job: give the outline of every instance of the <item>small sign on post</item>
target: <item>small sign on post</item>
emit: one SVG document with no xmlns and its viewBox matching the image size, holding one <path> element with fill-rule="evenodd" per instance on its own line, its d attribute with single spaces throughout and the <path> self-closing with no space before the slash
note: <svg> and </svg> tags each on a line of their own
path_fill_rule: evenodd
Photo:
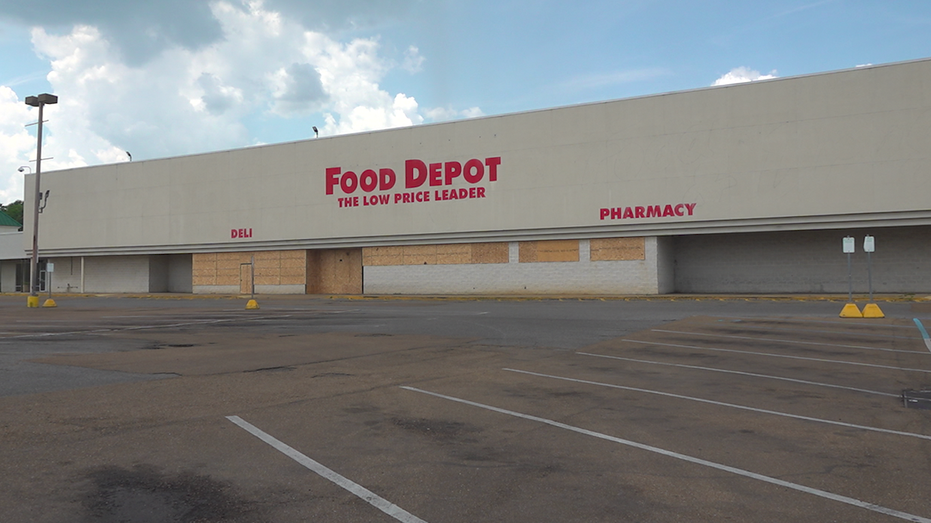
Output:
<svg viewBox="0 0 931 523">
<path fill-rule="evenodd" d="M 869 298 L 869 302 L 872 303 L 873 301 L 872 280 L 871 271 L 871 254 L 875 249 L 875 243 L 874 239 L 871 235 L 867 235 L 864 239 L 864 250 L 867 254 L 868 262 L 868 278 Z"/>
<path fill-rule="evenodd" d="M 848 236 L 843 239 L 843 252 L 847 254 L 853 254 L 855 251 L 855 238 Z"/>
<path fill-rule="evenodd" d="M 869 303 L 863 308 L 863 317 L 868 318 L 883 318 L 884 314 L 878 306 L 873 301 L 872 274 L 871 254 L 875 251 L 875 240 L 870 234 L 864 237 L 864 250 L 867 254 L 868 266 Z"/>
<path fill-rule="evenodd" d="M 246 308 L 248 310 L 256 310 L 260 308 L 254 298 L 255 288 L 255 257 L 256 256 L 252 255 L 249 263 L 244 265 L 250 265 L 250 299 L 247 303 Z"/>
<path fill-rule="evenodd" d="M 57 307 L 56 302 L 52 298 L 52 275 L 54 271 L 54 263 L 50 262 L 46 264 L 46 270 L 48 293 L 48 299 L 43 303 L 43 307 L 51 308 L 52 307 Z"/>
<path fill-rule="evenodd" d="M 52 275 L 54 271 L 54 263 L 49 262 L 46 267 L 48 292 L 49 294 L 49 299 L 53 298 L 52 297 Z"/>
<path fill-rule="evenodd" d="M 843 244 L 842 242 L 843 252 L 847 255 L 848 275 L 848 287 L 849 291 L 848 296 L 848 303 L 845 305 L 840 314 L 841 317 L 854 317 L 858 318 L 862 317 L 862 313 L 856 304 L 853 303 L 852 294 L 852 267 L 851 256 L 855 251 L 855 237 L 848 236 L 843 238 Z"/>
</svg>

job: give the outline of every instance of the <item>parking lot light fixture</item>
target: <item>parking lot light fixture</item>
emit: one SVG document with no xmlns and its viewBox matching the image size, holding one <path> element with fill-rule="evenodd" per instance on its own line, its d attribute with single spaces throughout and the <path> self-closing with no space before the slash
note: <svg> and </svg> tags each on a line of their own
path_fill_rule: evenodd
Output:
<svg viewBox="0 0 931 523">
<path fill-rule="evenodd" d="M 38 307 L 38 221 L 39 215 L 40 181 L 42 153 L 43 110 L 45 105 L 57 104 L 59 98 L 55 95 L 46 93 L 36 96 L 28 96 L 25 100 L 26 105 L 39 108 L 38 120 L 36 164 L 34 186 L 32 230 L 33 236 L 30 279 L 30 292 L 27 302 L 27 307 Z"/>
</svg>

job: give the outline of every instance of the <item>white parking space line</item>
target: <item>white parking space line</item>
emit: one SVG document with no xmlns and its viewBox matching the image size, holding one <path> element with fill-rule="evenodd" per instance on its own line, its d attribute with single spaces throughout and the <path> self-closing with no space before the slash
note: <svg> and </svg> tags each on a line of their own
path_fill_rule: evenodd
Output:
<svg viewBox="0 0 931 523">
<path fill-rule="evenodd" d="M 280 441 L 237 416 L 227 416 L 227 419 L 308 469 L 346 490 L 390 516 L 404 523 L 426 523 L 425 521 L 410 513 L 319 463 Z"/>
<path fill-rule="evenodd" d="M 929 351 L 931 351 L 931 337 L 921 322 L 918 318 L 914 318 L 913 320 L 919 330 L 925 344 Z"/>
<path fill-rule="evenodd" d="M 289 317 L 291 315 L 277 315 L 275 316 L 253 317 L 244 317 L 214 320 L 193 321 L 189 322 L 166 324 L 133 326 L 117 327 L 61 332 L 51 332 L 24 334 L 2 337 L 0 341 L 10 339 L 63 336 L 88 334 L 92 335 L 101 334 L 107 334 L 124 331 L 143 330 L 180 327 L 196 325 L 205 325 L 238 321 L 245 322 Z"/>
<path fill-rule="evenodd" d="M 545 374 L 515 369 L 506 368 L 502 370 L 541 377 L 584 384 L 650 394 L 731 408 L 807 421 L 833 425 L 862 430 L 923 439 L 931 441 L 931 436 L 927 435 L 848 423 L 764 409 L 688 396 L 665 392 L 626 386 Z"/>
<path fill-rule="evenodd" d="M 128 315 L 106 316 L 101 316 L 100 319 L 132 319 L 155 318 L 159 318 L 168 321 L 175 321 L 180 317 L 189 317 L 192 315 L 182 315 L 184 316 L 173 314 L 156 315 Z M 243 314 L 227 313 L 223 314 L 197 314 L 196 317 L 201 320 L 226 319 L 232 319 Z"/>
<path fill-rule="evenodd" d="M 134 314 L 132 315 L 117 315 L 101 316 L 100 318 L 106 319 L 119 318 L 165 318 L 167 315 L 145 314 Z M 211 315 L 204 315 L 201 317 L 206 317 Z"/>
<path fill-rule="evenodd" d="M 883 514 L 918 523 L 931 523 L 930 519 L 822 490 L 809 487 L 722 464 L 640 443 L 573 426 L 552 420 L 509 410 L 407 386 L 402 386 L 403 389 L 507 415 L 540 423 L 624 445 L 723 471 L 828 499 Z"/>
<path fill-rule="evenodd" d="M 307 313 L 326 315 L 344 314 L 347 313 L 356 312 L 360 309 L 327 309 L 311 308 L 279 307 L 263 305 L 263 310 L 267 311 L 280 312 Z M 225 309 L 236 314 L 241 314 L 242 309 Z"/>
<path fill-rule="evenodd" d="M 787 328 L 780 328 L 765 326 L 758 326 L 747 324 L 740 322 L 738 324 L 745 328 L 769 331 L 782 331 L 796 333 L 808 333 L 831 334 L 835 334 L 860 338 L 873 338 L 896 339 L 916 339 L 916 336 L 901 336 L 890 334 L 878 334 L 861 332 L 857 332 L 850 330 L 819 330 L 809 329 Z"/>
<path fill-rule="evenodd" d="M 576 354 L 595 357 L 648 364 L 668 366 L 707 371 L 734 374 L 752 377 L 786 381 L 808 385 L 841 389 L 870 394 L 886 396 L 889 397 L 900 398 L 902 394 L 894 394 L 853 387 L 844 386 L 798 379 L 754 373 L 716 368 L 647 360 L 628 358 L 618 356 L 606 355 L 582 352 L 576 352 Z"/>
<path fill-rule="evenodd" d="M 895 325 L 885 324 L 877 325 L 874 320 L 857 321 L 850 319 L 845 319 L 836 321 L 830 320 L 815 320 L 795 318 L 763 317 L 758 317 L 754 318 L 745 318 L 723 319 L 718 321 L 730 321 L 736 323 L 741 323 L 780 322 L 785 323 L 789 322 L 793 323 L 825 324 L 830 325 L 847 327 L 854 326 L 867 326 L 873 328 L 877 327 L 891 329 L 909 329 L 912 327 L 905 325 Z M 766 327 L 757 327 L 761 329 Z"/>
<path fill-rule="evenodd" d="M 769 353 L 710 347 L 703 347 L 686 345 L 655 342 L 627 339 L 621 339 L 620 341 L 643 344 L 669 347 L 734 353 L 791 359 L 832 363 L 896 370 L 914 372 L 931 373 L 931 370 L 898 367 L 830 359 L 813 358 L 780 354 Z"/>
<path fill-rule="evenodd" d="M 658 329 L 652 329 L 652 332 L 670 333 L 677 334 L 723 338 L 738 339 L 756 341 L 766 341 L 790 344 L 812 345 L 867 350 L 891 352 L 917 354 L 924 354 L 924 352 L 883 348 L 866 346 L 838 344 L 792 340 L 731 335 L 670 330 Z M 801 333 L 804 331 L 797 331 Z"/>
</svg>

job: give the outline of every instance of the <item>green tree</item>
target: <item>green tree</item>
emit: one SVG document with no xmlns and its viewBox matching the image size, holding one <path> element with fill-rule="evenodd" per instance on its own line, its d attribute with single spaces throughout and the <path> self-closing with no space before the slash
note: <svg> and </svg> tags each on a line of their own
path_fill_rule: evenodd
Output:
<svg viewBox="0 0 931 523">
<path fill-rule="evenodd" d="M 0 211 L 4 212 L 18 222 L 22 224 L 23 222 L 23 200 L 17 200 L 7 205 L 0 204 Z"/>
</svg>

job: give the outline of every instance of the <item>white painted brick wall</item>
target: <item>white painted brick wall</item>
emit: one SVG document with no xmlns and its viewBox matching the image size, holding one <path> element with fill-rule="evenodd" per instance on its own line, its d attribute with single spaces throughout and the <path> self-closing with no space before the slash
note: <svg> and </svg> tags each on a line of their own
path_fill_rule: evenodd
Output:
<svg viewBox="0 0 931 523">
<path fill-rule="evenodd" d="M 51 284 L 53 293 L 57 293 L 80 292 L 81 266 L 81 261 L 80 257 L 48 258 L 48 262 L 54 263 L 54 271 L 51 276 Z"/>
<path fill-rule="evenodd" d="M 306 285 L 255 285 L 255 294 L 304 294 L 306 291 Z M 193 286 L 193 294 L 213 294 L 236 295 L 241 295 L 239 286 L 235 285 L 231 286 L 227 285 L 218 285 L 214 286 Z"/>
<path fill-rule="evenodd" d="M 144 293 L 149 292 L 149 256 L 142 255 L 138 256 L 117 256 L 85 257 L 85 292 L 94 293 Z"/>
<path fill-rule="evenodd" d="M 16 291 L 16 261 L 6 261 L 0 260 L 0 292 L 7 293 Z"/>
<path fill-rule="evenodd" d="M 509 259 L 508 263 L 514 264 L 519 263 L 519 242 L 509 242 Z"/>
<path fill-rule="evenodd" d="M 240 285 L 213 285 L 211 286 L 193 286 L 193 294 L 215 294 L 238 295 L 240 294 Z"/>
</svg>

